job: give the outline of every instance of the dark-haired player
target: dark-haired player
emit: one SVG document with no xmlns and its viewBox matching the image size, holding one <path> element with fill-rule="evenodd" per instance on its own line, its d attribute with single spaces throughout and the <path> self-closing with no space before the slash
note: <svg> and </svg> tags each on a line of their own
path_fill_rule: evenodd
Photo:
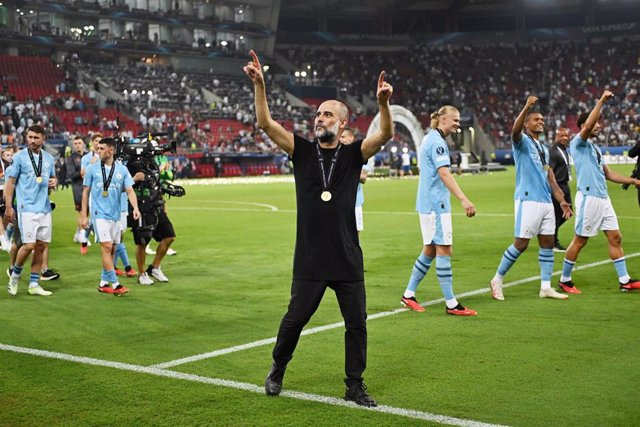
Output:
<svg viewBox="0 0 640 427">
<path fill-rule="evenodd" d="M 578 294 L 582 292 L 576 288 L 571 278 L 571 273 L 579 254 L 583 247 L 587 244 L 589 237 L 596 236 L 599 230 L 603 231 L 607 239 L 609 252 L 618 276 L 620 291 L 628 291 L 634 289 L 640 289 L 640 280 L 632 279 L 628 274 L 623 250 L 621 245 L 622 237 L 619 230 L 617 217 L 608 194 L 606 180 L 622 184 L 640 186 L 640 180 L 624 176 L 609 169 L 604 162 L 600 148 L 588 138 L 597 136 L 601 127 L 598 121 L 602 107 L 614 94 L 606 89 L 590 114 L 582 113 L 576 122 L 581 131 L 571 140 L 570 149 L 576 167 L 577 181 L 575 235 L 567 251 L 559 284 L 560 288 L 568 293 Z"/>
<path fill-rule="evenodd" d="M 549 153 L 546 147 L 539 141 L 539 137 L 544 131 L 544 116 L 531 108 L 539 101 L 536 96 L 529 96 L 524 107 L 516 119 L 512 128 L 512 138 L 514 158 L 516 167 L 515 212 L 515 242 L 505 250 L 496 273 L 490 283 L 493 299 L 504 300 L 502 288 L 503 278 L 522 253 L 527 249 L 530 239 L 537 236 L 539 245 L 539 262 L 541 274 L 540 298 L 566 299 L 567 295 L 559 293 L 551 287 L 551 277 L 553 270 L 554 258 L 553 251 L 555 224 L 554 208 L 552 202 L 552 196 L 559 202 L 565 218 L 569 218 L 572 214 L 570 206 L 564 199 L 564 195 L 556 182 L 554 174 L 548 164 Z"/>
</svg>

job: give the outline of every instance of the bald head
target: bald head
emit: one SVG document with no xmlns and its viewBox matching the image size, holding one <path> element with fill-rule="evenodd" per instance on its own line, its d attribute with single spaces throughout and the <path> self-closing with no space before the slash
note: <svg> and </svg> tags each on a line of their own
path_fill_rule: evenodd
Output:
<svg viewBox="0 0 640 427">
<path fill-rule="evenodd" d="M 340 120 L 348 120 L 349 111 L 347 106 L 343 102 L 336 100 L 328 100 L 319 105 L 318 111 L 320 111 L 328 109 L 333 110 L 334 114 L 338 116 Z"/>
<path fill-rule="evenodd" d="M 336 143 L 341 134 L 342 130 L 346 127 L 348 120 L 348 107 L 343 103 L 336 100 L 329 100 L 324 102 L 319 106 L 315 118 L 314 123 L 315 137 L 322 143 L 332 144 Z"/>
</svg>

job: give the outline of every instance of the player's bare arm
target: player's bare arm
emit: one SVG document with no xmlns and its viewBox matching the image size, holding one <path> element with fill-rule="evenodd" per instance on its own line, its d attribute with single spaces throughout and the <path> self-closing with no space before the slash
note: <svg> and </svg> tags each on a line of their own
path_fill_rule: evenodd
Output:
<svg viewBox="0 0 640 427">
<path fill-rule="evenodd" d="M 471 217 L 475 216 L 476 212 L 474 204 L 468 199 L 459 186 L 457 182 L 451 173 L 448 167 L 444 166 L 438 169 L 438 173 L 441 179 L 445 186 L 460 202 L 467 216 Z"/>
<path fill-rule="evenodd" d="M 389 100 L 393 93 L 393 87 L 385 81 L 385 71 L 382 71 L 379 76 L 376 95 L 377 100 L 380 112 L 380 129 L 369 137 L 365 138 L 361 146 L 361 150 L 364 162 L 378 152 L 382 146 L 392 138 L 394 133 L 393 126 L 393 122 L 389 104 Z"/>
<path fill-rule="evenodd" d="M 293 153 L 294 147 L 294 138 L 293 134 L 287 131 L 278 123 L 272 119 L 267 101 L 265 83 L 261 65 L 255 52 L 251 49 L 250 54 L 252 58 L 243 69 L 254 85 L 256 118 L 258 126 L 268 135 L 270 139 L 286 152 L 290 157 Z"/>
<path fill-rule="evenodd" d="M 605 178 L 608 180 L 616 183 L 623 184 L 633 185 L 640 188 L 640 180 L 622 175 L 610 169 L 604 164 L 604 168 Z"/>
<path fill-rule="evenodd" d="M 529 96 L 524 107 L 517 117 L 512 128 L 512 141 L 517 143 L 521 141 L 521 136 L 524 125 L 526 115 L 529 111 L 537 102 L 538 98 L 534 96 Z"/>
<path fill-rule="evenodd" d="M 580 131 L 580 136 L 583 141 L 586 141 L 591 135 L 597 123 L 600 116 L 601 110 L 605 103 L 610 99 L 614 97 L 613 93 L 607 90 L 605 90 L 601 97 L 594 108 L 590 113 L 587 119 L 582 127 Z"/>
</svg>

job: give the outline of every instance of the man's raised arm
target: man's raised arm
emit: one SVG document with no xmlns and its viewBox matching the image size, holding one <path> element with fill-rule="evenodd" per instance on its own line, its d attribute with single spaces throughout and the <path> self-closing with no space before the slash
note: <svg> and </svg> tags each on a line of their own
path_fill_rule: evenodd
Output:
<svg viewBox="0 0 640 427">
<path fill-rule="evenodd" d="M 520 143 L 522 131 L 524 126 L 525 118 L 530 109 L 538 102 L 538 98 L 534 96 L 529 96 L 524 107 L 516 119 L 512 128 L 512 142 Z"/>
<path fill-rule="evenodd" d="M 597 123 L 603 106 L 608 100 L 614 96 L 612 92 L 605 90 L 603 94 L 592 111 L 590 113 L 587 119 L 582 127 L 580 131 L 580 136 L 583 141 L 585 141 L 590 137 L 593 130 Z"/>
<path fill-rule="evenodd" d="M 384 80 L 385 72 L 382 71 L 379 77 L 376 95 L 380 111 L 380 129 L 369 137 L 365 138 L 361 146 L 361 150 L 363 159 L 365 161 L 378 152 L 383 145 L 392 138 L 394 133 L 393 124 L 389 103 L 389 100 L 393 92 L 393 87 Z"/>
<path fill-rule="evenodd" d="M 287 131 L 271 117 L 267 101 L 265 83 L 261 65 L 255 52 L 252 49 L 250 52 L 252 59 L 243 69 L 252 81 L 254 85 L 255 99 L 255 107 L 257 122 L 258 126 L 267 133 L 270 139 L 291 156 L 294 150 L 294 138 L 293 134 Z"/>
</svg>

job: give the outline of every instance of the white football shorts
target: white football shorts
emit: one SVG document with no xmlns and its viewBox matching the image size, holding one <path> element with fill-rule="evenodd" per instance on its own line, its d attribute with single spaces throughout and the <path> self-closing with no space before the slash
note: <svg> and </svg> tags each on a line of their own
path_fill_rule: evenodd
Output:
<svg viewBox="0 0 640 427">
<path fill-rule="evenodd" d="M 52 220 L 51 213 L 42 213 L 24 212 L 19 214 L 19 227 L 21 232 L 22 242 L 25 244 L 37 242 L 35 241 L 51 242 L 52 230 Z"/>
<path fill-rule="evenodd" d="M 424 245 L 430 245 L 432 244 L 446 246 L 452 245 L 452 220 L 451 213 L 443 213 L 439 214 L 432 212 L 427 214 L 419 213 L 420 223 Z"/>
<path fill-rule="evenodd" d="M 514 234 L 516 238 L 520 238 L 531 239 L 536 236 L 541 235 L 555 235 L 555 217 L 553 204 L 544 202 L 516 200 L 514 209 L 515 213 L 515 227 Z"/>
<path fill-rule="evenodd" d="M 612 230 L 619 230 L 619 226 L 616 214 L 609 197 L 602 198 L 586 195 L 578 190 L 575 201 L 576 212 L 575 233 L 580 236 L 587 237 L 596 236 L 599 230 L 607 231 Z"/>
<path fill-rule="evenodd" d="M 111 242 L 114 244 L 120 243 L 121 237 L 121 228 L 120 221 L 110 220 L 98 218 L 97 219 L 93 219 L 93 223 L 96 243 L 107 242 Z"/>
<path fill-rule="evenodd" d="M 363 207 L 361 206 L 356 206 L 355 209 L 356 227 L 357 231 L 363 231 L 364 229 L 363 216 Z"/>
</svg>

